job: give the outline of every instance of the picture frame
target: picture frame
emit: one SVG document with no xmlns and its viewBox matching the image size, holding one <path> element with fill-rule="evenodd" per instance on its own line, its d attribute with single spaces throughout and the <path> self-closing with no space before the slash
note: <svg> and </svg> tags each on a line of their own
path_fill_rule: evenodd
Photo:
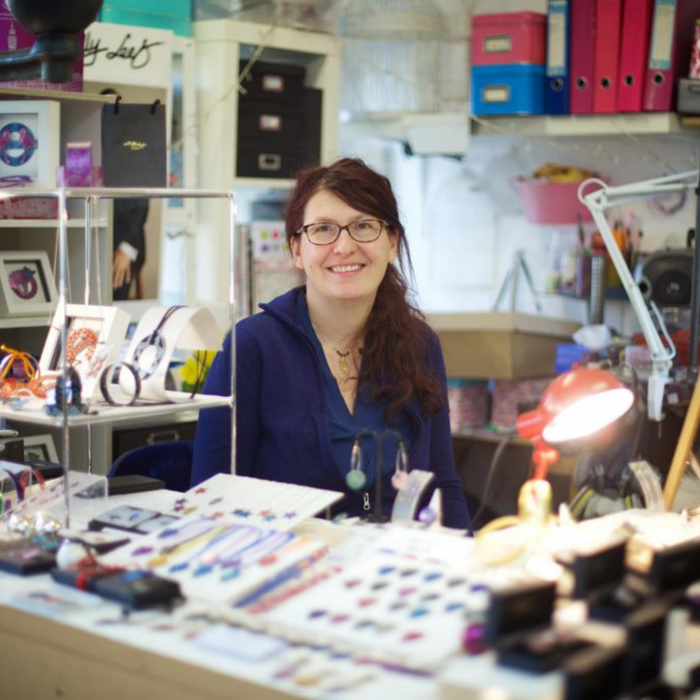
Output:
<svg viewBox="0 0 700 700">
<path fill-rule="evenodd" d="M 34 250 L 30 251 L 0 251 L 0 317 L 14 317 L 50 314 L 56 307 L 58 295 L 51 265 L 46 251 Z"/>
<path fill-rule="evenodd" d="M 23 437 L 24 447 L 24 463 L 29 464 L 35 461 L 40 460 L 56 463 L 59 462 L 57 450 L 52 435 L 47 433 L 38 435 Z"/>
<path fill-rule="evenodd" d="M 56 185 L 56 174 L 60 159 L 60 106 L 57 101 L 47 100 L 17 100 L 0 102 L 0 189 L 7 187 L 28 186 L 39 189 L 53 189 Z"/>
<path fill-rule="evenodd" d="M 68 359 L 68 364 L 76 369 L 81 378 L 83 397 L 90 398 L 97 387 L 101 371 L 107 366 L 117 361 L 125 339 L 130 320 L 129 314 L 121 308 L 94 305 L 66 304 L 67 341 L 65 355 Z M 60 372 L 64 363 L 64 355 L 61 338 L 61 331 L 63 324 L 63 311 L 60 305 L 54 314 L 41 355 L 39 365 L 42 373 Z"/>
</svg>

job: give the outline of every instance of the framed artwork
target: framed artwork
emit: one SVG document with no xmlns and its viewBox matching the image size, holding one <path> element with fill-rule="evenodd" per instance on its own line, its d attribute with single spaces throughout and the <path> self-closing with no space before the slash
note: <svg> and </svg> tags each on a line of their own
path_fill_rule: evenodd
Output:
<svg viewBox="0 0 700 700">
<path fill-rule="evenodd" d="M 56 448 L 54 443 L 53 438 L 50 434 L 44 434 L 40 435 L 23 437 L 24 447 L 24 460 L 25 464 L 30 464 L 37 461 L 45 461 L 57 463 L 59 462 Z"/>
<path fill-rule="evenodd" d="M 43 251 L 0 251 L 0 317 L 12 317 L 48 314 L 55 309 L 57 301 L 57 292 L 52 270 L 47 253 Z"/>
<path fill-rule="evenodd" d="M 56 175 L 60 154 L 60 110 L 58 102 L 47 100 L 22 100 L 0 102 L 0 188 L 30 185 L 40 188 L 53 189 L 56 185 Z"/>
<path fill-rule="evenodd" d="M 117 361 L 121 348 L 126 336 L 130 318 L 128 313 L 121 308 L 89 305 L 67 304 L 66 309 L 67 332 L 65 354 L 67 364 L 77 370 L 81 378 L 85 398 L 89 398 L 95 389 L 101 372 L 104 367 Z M 40 360 L 40 368 L 43 373 L 60 371 L 64 363 L 64 354 L 61 341 L 61 331 L 63 320 L 62 308 L 58 307 L 48 332 Z"/>
</svg>

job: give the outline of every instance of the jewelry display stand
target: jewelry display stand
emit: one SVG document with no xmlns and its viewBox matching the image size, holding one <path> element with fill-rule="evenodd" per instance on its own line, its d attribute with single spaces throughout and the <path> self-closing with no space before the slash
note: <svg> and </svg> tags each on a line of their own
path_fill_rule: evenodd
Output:
<svg viewBox="0 0 700 700">
<path fill-rule="evenodd" d="M 227 397 L 184 394 L 183 400 L 150 406 L 131 406 L 91 405 L 88 410 L 73 410 L 80 403 L 79 390 L 76 398 L 76 372 L 62 363 L 57 381 L 63 389 L 63 395 L 52 414 L 47 414 L 44 401 L 39 398 L 13 401 L 0 405 L 0 418 L 38 425 L 60 428 L 62 432 L 62 453 L 59 459 L 64 471 L 63 495 L 65 507 L 64 526 L 69 527 L 71 506 L 70 431 L 73 427 L 145 418 L 160 415 L 168 415 L 176 411 L 222 406 L 230 406 L 232 419 L 231 428 L 233 433 L 235 422 L 233 399 L 235 392 L 235 374 L 231 373 L 231 393 Z M 68 291 L 68 201 L 83 202 L 85 214 L 85 230 L 84 253 L 85 281 L 83 304 L 92 304 L 90 285 L 90 262 L 92 258 L 92 224 L 99 201 L 134 198 L 163 199 L 176 198 L 219 199 L 229 201 L 229 265 L 231 282 L 229 286 L 229 314 L 232 328 L 235 318 L 234 255 L 235 209 L 233 192 L 229 190 L 209 190 L 150 188 L 59 188 L 51 190 L 28 190 L 21 193 L 27 197 L 55 198 L 58 204 L 58 246 L 57 269 L 58 308 L 64 312 L 54 317 L 54 325 L 59 330 L 61 354 L 65 358 L 70 327 L 67 313 Z M 231 469 L 235 469 L 235 440 L 231 448 Z M 231 343 L 232 363 L 235 367 L 235 344 Z M 0 197 L 9 197 L 17 192 L 0 191 Z M 209 327 L 207 346 L 211 346 L 211 331 Z"/>
</svg>

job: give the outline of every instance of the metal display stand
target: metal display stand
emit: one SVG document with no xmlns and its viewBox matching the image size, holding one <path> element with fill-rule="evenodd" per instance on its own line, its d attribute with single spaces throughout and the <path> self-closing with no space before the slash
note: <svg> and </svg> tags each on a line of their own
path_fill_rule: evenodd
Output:
<svg viewBox="0 0 700 700">
<path fill-rule="evenodd" d="M 230 277 L 228 289 L 229 319 L 232 329 L 236 321 L 235 248 L 235 207 L 233 190 L 176 189 L 162 188 L 68 188 L 63 187 L 52 190 L 22 190 L 22 197 L 52 197 L 58 199 L 58 247 L 57 276 L 58 308 L 63 310 L 60 333 L 60 341 L 64 358 L 68 332 L 68 320 L 66 313 L 68 298 L 68 200 L 83 201 L 85 210 L 85 276 L 84 303 L 89 304 L 91 299 L 90 274 L 92 218 L 98 201 L 131 198 L 163 199 L 176 198 L 217 199 L 229 200 L 229 254 L 228 258 Z M 55 416 L 48 415 L 43 411 L 15 410 L 4 406 L 0 408 L 0 417 L 16 421 L 57 427 L 62 430 L 63 443 L 60 458 L 66 484 L 65 493 L 69 494 L 68 481 L 70 458 L 70 428 L 100 422 L 119 422 L 139 417 L 168 414 L 178 411 L 219 406 L 231 407 L 231 468 L 235 473 L 235 372 L 231 372 L 230 396 L 226 397 L 198 395 L 189 401 L 148 406 L 117 406 L 101 407 L 98 414 L 69 415 L 68 401 L 62 401 L 62 412 Z M 65 388 L 69 382 L 68 368 L 64 363 L 60 377 Z M 16 196 L 17 190 L 0 190 L 0 197 Z M 231 342 L 231 366 L 235 368 L 235 343 Z M 66 501 L 66 528 L 70 523 L 69 505 Z"/>
</svg>

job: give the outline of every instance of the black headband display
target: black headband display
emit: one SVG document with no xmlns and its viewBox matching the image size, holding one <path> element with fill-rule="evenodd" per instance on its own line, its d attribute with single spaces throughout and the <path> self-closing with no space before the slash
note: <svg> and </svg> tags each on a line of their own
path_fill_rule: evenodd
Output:
<svg viewBox="0 0 700 700">
<path fill-rule="evenodd" d="M 134 366 L 125 362 L 120 362 L 106 366 L 100 376 L 100 390 L 105 400 L 111 405 L 116 406 L 134 405 L 139 397 L 141 385 L 141 381 L 138 372 Z M 122 370 L 126 370 L 132 375 L 133 387 L 130 394 L 124 397 L 117 398 L 110 390 L 110 384 L 115 383 L 120 385 L 120 378 Z"/>
<path fill-rule="evenodd" d="M 141 340 L 136 347 L 133 354 L 132 362 L 141 380 L 146 379 L 153 375 L 159 366 L 165 354 L 166 347 L 165 340 L 163 336 L 163 329 L 168 319 L 179 309 L 185 308 L 181 305 L 169 307 L 163 315 L 161 319 L 152 332 Z"/>
</svg>

